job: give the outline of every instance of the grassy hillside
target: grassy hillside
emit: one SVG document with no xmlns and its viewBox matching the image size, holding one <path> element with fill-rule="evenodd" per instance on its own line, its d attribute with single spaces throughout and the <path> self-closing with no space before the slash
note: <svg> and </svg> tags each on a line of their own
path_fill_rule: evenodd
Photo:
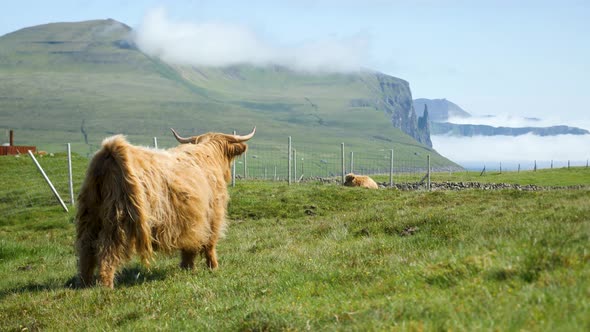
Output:
<svg viewBox="0 0 590 332">
<path fill-rule="evenodd" d="M 248 66 L 222 68 L 200 68 L 166 64 L 139 51 L 129 40 L 130 28 L 111 19 L 75 23 L 56 23 L 28 28 L 0 37 L 0 141 L 7 141 L 7 129 L 16 129 L 15 144 L 37 145 L 41 150 L 62 151 L 64 143 L 70 142 L 75 152 L 87 154 L 94 152 L 103 138 L 114 133 L 125 133 L 135 144 L 150 145 L 153 137 L 158 137 L 161 147 L 175 144 L 167 128 L 175 127 L 184 135 L 201 133 L 205 131 L 246 132 L 256 125 L 258 129 L 255 143 L 270 144 L 285 141 L 288 135 L 296 142 L 314 147 L 320 152 L 329 150 L 343 142 L 357 150 L 395 150 L 409 161 L 419 154 L 431 154 L 434 161 L 447 165 L 454 164 L 391 125 L 391 116 L 377 107 L 379 98 L 383 98 L 376 75 L 372 73 L 314 75 L 294 72 L 282 67 L 257 68 Z M 409 89 L 400 89 L 391 101 L 392 105 L 412 98 Z M 404 81 L 390 76 L 391 84 L 408 85 Z"/>
<path fill-rule="evenodd" d="M 390 189 L 373 191 L 327 184 L 311 183 L 288 186 L 282 182 L 239 181 L 230 191 L 232 198 L 229 210 L 230 226 L 219 247 L 220 268 L 214 272 L 207 271 L 202 260 L 194 272 L 179 271 L 177 258 L 159 254 L 150 270 L 132 261 L 118 274 L 115 290 L 69 288 L 75 280 L 76 258 L 73 250 L 74 228 L 72 223 L 74 212 L 64 213 L 59 206 L 41 201 L 18 209 L 0 219 L 0 330 L 85 330 L 346 330 L 470 330 L 584 331 L 590 329 L 590 257 L 587 250 L 590 237 L 590 190 L 557 190 L 534 192 L 469 190 L 457 192 L 407 192 Z M 573 168 L 546 171 L 513 173 L 513 182 L 525 184 L 571 183 Z M 23 189 L 17 178 L 25 176 L 23 158 L 3 157 L 0 162 L 5 188 L 16 194 Z M 74 158 L 75 181 L 81 179 L 87 160 Z M 588 169 L 574 169 L 580 184 L 589 184 Z M 41 160 L 49 168 L 63 162 L 63 156 Z M 36 197 L 35 190 L 48 191 L 44 188 L 30 187 L 21 194 Z M 467 173 L 455 173 L 456 180 L 470 180 Z"/>
</svg>

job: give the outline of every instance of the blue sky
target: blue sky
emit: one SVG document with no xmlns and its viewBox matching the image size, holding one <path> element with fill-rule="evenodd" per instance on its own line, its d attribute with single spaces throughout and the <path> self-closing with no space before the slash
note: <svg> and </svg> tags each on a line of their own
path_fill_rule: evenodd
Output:
<svg viewBox="0 0 590 332">
<path fill-rule="evenodd" d="M 293 50 L 301 46 L 314 47 L 333 42 L 338 47 L 350 42 L 348 52 L 333 53 L 341 48 L 326 48 L 326 58 L 354 55 L 351 59 L 362 65 L 409 81 L 414 98 L 447 98 L 475 115 L 496 114 L 544 118 L 556 123 L 590 128 L 589 102 L 590 84 L 587 76 L 590 72 L 590 1 L 528 1 L 476 1 L 447 0 L 387 1 L 372 0 L 356 1 L 309 0 L 291 1 L 165 1 L 95 0 L 3 1 L 0 22 L 0 35 L 28 26 L 52 22 L 112 18 L 136 28 L 146 24 L 146 17 L 155 10 L 163 10 L 169 23 L 195 24 L 212 23 L 240 28 L 259 43 L 274 50 L 281 48 Z"/>
</svg>

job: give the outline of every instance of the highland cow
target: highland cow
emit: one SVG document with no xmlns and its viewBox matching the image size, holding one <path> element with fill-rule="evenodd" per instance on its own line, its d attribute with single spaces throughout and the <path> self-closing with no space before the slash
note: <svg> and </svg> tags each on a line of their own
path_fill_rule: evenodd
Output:
<svg viewBox="0 0 590 332">
<path fill-rule="evenodd" d="M 155 250 L 170 253 L 177 250 L 181 252 L 180 268 L 191 269 L 198 254 L 204 254 L 208 268 L 217 269 L 216 246 L 225 229 L 226 210 L 229 198 L 227 184 L 231 177 L 230 166 L 233 159 L 246 151 L 246 142 L 254 136 L 255 129 L 246 136 L 211 133 L 185 138 L 181 137 L 172 129 L 173 134 L 182 145 L 166 150 L 161 150 L 131 145 L 121 134 L 107 138 L 102 143 L 102 147 L 91 160 L 78 200 L 76 220 L 76 249 L 79 259 L 78 266 L 80 279 L 83 286 L 92 285 L 94 272 L 97 267 L 99 283 L 108 288 L 114 288 L 114 276 L 117 268 L 129 260 L 133 254 L 138 254 L 148 267 Z"/>
<path fill-rule="evenodd" d="M 377 189 L 379 188 L 377 184 L 373 179 L 368 176 L 360 175 L 356 175 L 352 173 L 346 174 L 344 186 L 358 187 L 362 187 L 372 189 Z"/>
</svg>

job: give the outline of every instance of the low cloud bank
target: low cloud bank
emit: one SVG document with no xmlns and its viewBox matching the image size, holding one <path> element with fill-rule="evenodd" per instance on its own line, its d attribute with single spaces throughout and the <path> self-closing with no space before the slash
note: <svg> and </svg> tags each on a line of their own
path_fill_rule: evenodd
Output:
<svg viewBox="0 0 590 332">
<path fill-rule="evenodd" d="M 550 119 L 528 118 L 517 115 L 505 114 L 496 114 L 498 115 L 482 116 L 476 115 L 468 118 L 458 117 L 449 117 L 448 122 L 459 124 L 465 124 L 484 125 L 496 127 L 547 127 L 559 125 L 569 125 L 558 119 Z M 574 124 L 569 126 L 575 126 Z"/>
<path fill-rule="evenodd" d="M 433 147 L 442 155 L 464 166 L 476 163 L 522 162 L 543 161 L 556 161 L 565 162 L 569 160 L 584 164 L 590 157 L 590 135 L 574 135 L 540 136 L 528 134 L 519 136 L 485 136 L 463 137 L 440 135 L 432 136 Z"/>
<path fill-rule="evenodd" d="M 167 62 L 187 65 L 221 67 L 240 64 L 248 64 L 260 66 L 273 65 L 282 65 L 299 71 L 328 72 L 348 72 L 360 70 L 362 60 L 367 57 L 367 51 L 368 41 L 361 37 L 353 37 L 345 39 L 331 39 L 319 40 L 301 45 L 289 47 L 279 47 L 266 40 L 247 27 L 234 24 L 214 22 L 182 22 L 174 21 L 168 18 L 164 9 L 158 8 L 150 11 L 145 15 L 135 34 L 135 42 L 141 50 L 153 56 L 157 56 Z"/>
</svg>

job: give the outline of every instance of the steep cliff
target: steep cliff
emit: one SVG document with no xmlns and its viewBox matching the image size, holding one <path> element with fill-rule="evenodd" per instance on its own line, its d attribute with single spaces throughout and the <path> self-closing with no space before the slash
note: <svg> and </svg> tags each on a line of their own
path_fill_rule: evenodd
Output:
<svg viewBox="0 0 590 332">
<path fill-rule="evenodd" d="M 375 73 L 380 93 L 380 99 L 377 103 L 377 107 L 383 110 L 390 115 L 393 126 L 400 129 L 405 133 L 412 137 L 422 144 L 432 147 L 432 143 L 430 137 L 429 120 L 423 121 L 421 127 L 419 125 L 416 113 L 414 109 L 410 88 L 408 82 L 391 76 L 380 73 Z M 425 119 L 429 119 L 427 113 Z"/>
<path fill-rule="evenodd" d="M 425 106 L 429 109 L 429 117 L 430 121 L 437 122 L 446 122 L 449 118 L 454 117 L 467 118 L 471 116 L 470 114 L 454 103 L 446 99 L 432 99 L 418 98 L 413 101 L 414 108 L 418 116 L 421 116 Z"/>
</svg>

